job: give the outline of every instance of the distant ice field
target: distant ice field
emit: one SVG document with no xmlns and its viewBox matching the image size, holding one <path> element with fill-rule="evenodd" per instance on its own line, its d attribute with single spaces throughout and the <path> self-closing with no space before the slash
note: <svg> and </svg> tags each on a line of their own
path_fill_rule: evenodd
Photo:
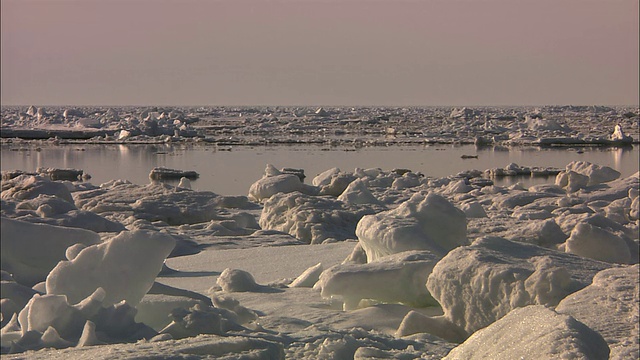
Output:
<svg viewBox="0 0 640 360">
<path fill-rule="evenodd" d="M 194 170 L 201 176 L 191 184 L 193 189 L 211 191 L 226 195 L 246 195 L 252 183 L 262 176 L 266 164 L 271 164 L 278 168 L 293 168 L 304 169 L 308 183 L 316 175 L 330 168 L 337 167 L 344 171 L 352 171 L 356 168 L 380 168 L 386 171 L 403 168 L 432 177 L 453 175 L 465 170 L 482 170 L 504 167 L 511 163 L 529 167 L 546 167 L 563 168 L 571 161 L 582 160 L 613 168 L 621 172 L 623 178 L 638 172 L 640 152 L 637 147 L 617 148 L 515 148 L 493 147 L 477 148 L 472 145 L 441 145 L 373 147 L 355 148 L 308 145 L 262 146 L 246 146 L 223 148 L 208 146 L 162 145 L 36 145 L 13 144 L 1 146 L 1 170 L 15 170 L 34 171 L 39 167 L 72 168 L 81 169 L 93 177 L 88 181 L 97 185 L 113 179 L 125 179 L 137 184 L 149 183 L 149 172 L 155 167 L 165 167 L 183 170 Z M 525 185 L 554 182 L 549 178 L 509 177 L 495 180 L 497 184 L 508 184 L 519 182 Z M 462 159 L 463 155 L 478 156 L 473 158 Z"/>
</svg>

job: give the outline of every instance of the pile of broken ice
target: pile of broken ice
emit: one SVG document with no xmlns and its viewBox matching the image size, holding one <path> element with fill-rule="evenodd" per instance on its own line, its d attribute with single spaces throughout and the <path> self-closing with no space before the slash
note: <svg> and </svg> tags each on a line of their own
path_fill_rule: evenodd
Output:
<svg viewBox="0 0 640 360">
<path fill-rule="evenodd" d="M 430 178 L 407 171 L 386 172 L 379 169 L 355 169 L 352 173 L 331 169 L 313 179 L 312 185 L 304 184 L 297 174 L 267 166 L 264 177 L 251 186 L 248 197 L 230 197 L 160 184 L 141 186 L 118 180 L 98 186 L 53 181 L 41 177 L 24 175 L 2 182 L 2 353 L 50 347 L 59 348 L 146 340 L 161 341 L 210 334 L 230 337 L 244 350 L 251 347 L 280 358 L 291 341 L 260 328 L 259 315 L 230 298 L 214 297 L 208 302 L 191 293 L 184 301 L 158 308 L 144 316 L 151 324 L 136 322 L 136 308 L 147 292 L 189 294 L 184 290 L 153 284 L 167 257 L 198 252 L 197 244 L 204 236 L 215 237 L 221 232 L 240 235 L 261 234 L 276 230 L 309 244 L 357 240 L 353 253 L 341 264 L 328 267 L 318 263 L 288 285 L 315 289 L 324 297 L 342 301 L 344 312 L 379 303 L 399 303 L 412 307 L 396 331 L 397 339 L 416 339 L 416 334 L 429 334 L 451 344 L 448 359 L 493 358 L 638 358 L 638 289 L 639 173 L 623 179 L 616 170 L 584 162 L 573 162 L 557 175 L 556 184 L 502 187 L 464 177 Z M 347 353 L 358 358 L 414 358 L 416 347 L 393 348 L 375 345 L 374 334 L 363 335 L 356 341 L 353 334 L 333 332 L 343 337 L 320 346 L 327 358 Z M 258 286 L 249 273 L 228 268 L 217 280 L 224 292 L 249 291 Z M 441 307 L 441 316 L 427 316 L 419 311 L 422 307 Z M 290 355 L 310 354 L 303 350 L 288 350 Z"/>
<path fill-rule="evenodd" d="M 572 106 L 452 108 L 448 107 L 336 107 L 332 108 L 276 107 L 86 107 L 81 108 L 21 106 L 3 106 L 0 110 L 0 121 L 4 138 L 50 139 L 57 142 L 61 139 L 79 139 L 91 143 L 132 143 L 207 142 L 223 145 L 278 143 L 324 143 L 330 145 L 362 146 L 413 143 L 464 143 L 482 146 L 523 145 L 545 146 L 558 145 L 587 145 L 626 146 L 639 143 L 638 107 Z"/>
</svg>

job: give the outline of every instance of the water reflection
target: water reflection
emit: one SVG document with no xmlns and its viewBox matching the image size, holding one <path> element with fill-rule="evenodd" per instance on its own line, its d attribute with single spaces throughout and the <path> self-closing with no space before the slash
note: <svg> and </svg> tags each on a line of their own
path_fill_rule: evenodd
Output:
<svg viewBox="0 0 640 360">
<path fill-rule="evenodd" d="M 616 149 L 613 152 L 614 159 L 615 169 L 620 169 L 622 165 L 622 157 L 624 153 L 624 149 Z"/>
<path fill-rule="evenodd" d="M 246 194 L 251 184 L 262 176 L 266 163 L 279 167 L 304 168 L 308 182 L 318 174 L 330 168 L 337 167 L 344 171 L 353 171 L 356 167 L 365 168 L 379 167 L 385 170 L 405 168 L 434 177 L 441 177 L 472 169 L 481 170 L 505 166 L 511 163 L 528 166 L 564 168 L 569 162 L 576 160 L 588 161 L 613 168 L 628 176 L 638 171 L 638 148 L 607 149 L 599 148 L 584 148 L 582 154 L 575 149 L 553 148 L 519 148 L 489 147 L 477 148 L 472 145 L 447 145 L 403 146 L 364 148 L 342 148 L 322 146 L 271 146 L 235 147 L 230 151 L 218 151 L 212 146 L 157 145 L 94 145 L 42 146 L 42 151 L 36 151 L 36 147 L 23 147 L 18 150 L 16 146 L 2 145 L 1 170 L 15 170 L 35 171 L 39 167 L 79 168 L 92 176 L 91 183 L 98 184 L 114 179 L 124 179 L 140 184 L 149 183 L 148 175 L 152 168 L 160 166 L 183 170 L 192 170 L 200 173 L 200 178 L 191 182 L 194 189 L 212 191 L 223 194 L 236 195 Z M 526 185 L 544 182 L 553 182 L 554 178 L 506 178 L 499 180 L 504 184 L 520 182 Z M 462 159 L 463 154 L 478 157 Z"/>
</svg>

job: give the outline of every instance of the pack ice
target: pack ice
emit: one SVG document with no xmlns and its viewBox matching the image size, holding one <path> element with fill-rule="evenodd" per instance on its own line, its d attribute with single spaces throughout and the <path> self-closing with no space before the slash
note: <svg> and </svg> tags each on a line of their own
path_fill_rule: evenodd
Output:
<svg viewBox="0 0 640 360">
<path fill-rule="evenodd" d="M 240 358 L 412 359 L 417 358 L 564 358 L 625 359 L 638 357 L 638 173 L 622 179 L 613 169 L 576 161 L 559 172 L 553 184 L 501 187 L 482 177 L 488 171 L 470 171 L 442 178 L 431 178 L 403 169 L 328 169 L 305 185 L 302 171 L 269 166 L 248 191 L 248 196 L 225 196 L 191 189 L 185 180 L 178 187 L 156 182 L 140 185 L 117 179 L 98 186 L 24 174 L 2 181 L 2 316 L 1 345 L 3 357 L 36 359 L 144 357 L 163 358 L 195 357 Z M 557 123 L 532 120 L 527 126 L 538 131 L 571 131 Z M 511 163 L 503 172 L 525 170 Z"/>
</svg>

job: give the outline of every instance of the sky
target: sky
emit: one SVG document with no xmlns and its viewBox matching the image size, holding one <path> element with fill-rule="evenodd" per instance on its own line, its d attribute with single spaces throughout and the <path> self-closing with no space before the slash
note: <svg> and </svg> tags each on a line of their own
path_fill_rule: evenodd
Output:
<svg viewBox="0 0 640 360">
<path fill-rule="evenodd" d="M 639 103 L 639 0 L 198 0 L 1 0 L 0 98 L 2 105 L 378 105 L 383 106 L 528 105 L 635 105 Z"/>
</svg>

